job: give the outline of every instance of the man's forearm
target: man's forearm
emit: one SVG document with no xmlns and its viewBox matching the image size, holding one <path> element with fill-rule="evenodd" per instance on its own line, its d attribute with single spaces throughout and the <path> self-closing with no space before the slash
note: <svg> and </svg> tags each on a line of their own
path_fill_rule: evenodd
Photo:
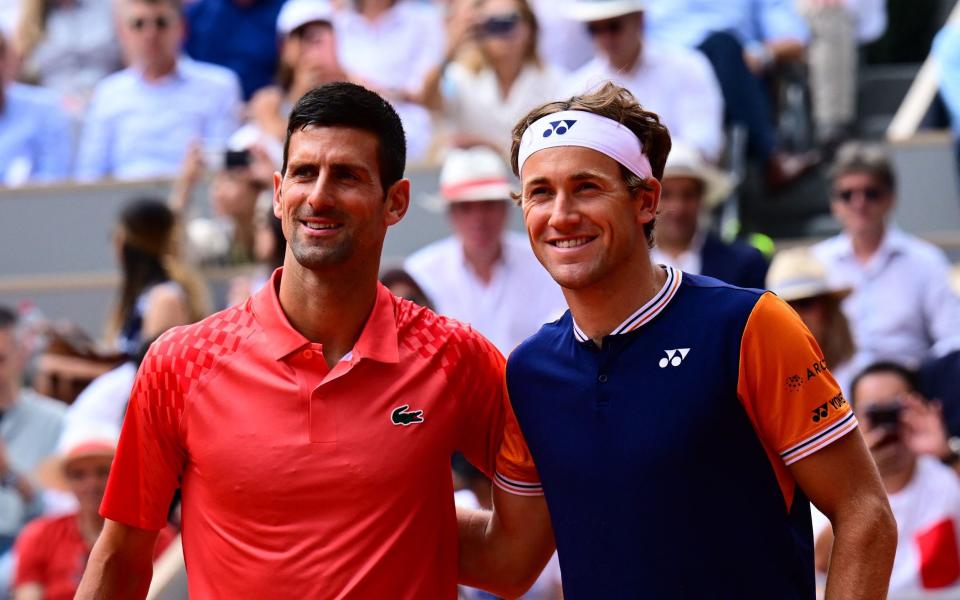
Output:
<svg viewBox="0 0 960 600">
<path fill-rule="evenodd" d="M 833 526 L 835 538 L 831 555 L 825 596 L 826 600 L 880 600 L 886 598 L 890 573 L 896 550 L 897 540 L 896 523 L 886 502 L 881 503 L 871 502 L 871 506 L 862 506 L 845 517 L 837 518 Z"/>
<path fill-rule="evenodd" d="M 74 600 L 106 600 L 120 598 L 140 600 L 146 597 L 152 576 L 152 561 L 138 561 L 124 560 L 120 555 L 106 556 L 104 552 L 99 552 L 95 545 Z"/>
</svg>

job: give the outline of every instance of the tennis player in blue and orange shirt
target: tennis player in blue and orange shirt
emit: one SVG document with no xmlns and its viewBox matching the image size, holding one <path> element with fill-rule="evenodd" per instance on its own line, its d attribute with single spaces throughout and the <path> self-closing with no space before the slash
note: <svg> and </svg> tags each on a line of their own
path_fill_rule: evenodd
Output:
<svg viewBox="0 0 960 600">
<path fill-rule="evenodd" d="M 520 202 L 533 252 L 562 288 L 570 310 L 519 346 L 507 360 L 507 384 L 514 410 L 539 472 L 556 540 L 566 600 L 602 598 L 658 598 L 813 599 L 815 590 L 809 501 L 829 516 L 837 533 L 826 590 L 827 599 L 884 598 L 896 544 L 895 526 L 878 475 L 857 427 L 857 421 L 825 363 L 820 348 L 791 308 L 772 293 L 739 288 L 651 263 L 649 248 L 659 200 L 659 181 L 671 143 L 668 130 L 627 91 L 610 83 L 593 93 L 534 109 L 514 130 L 513 165 L 522 182 Z M 474 522 L 465 548 L 484 548 L 484 514 L 461 512 L 461 520 Z M 487 572 L 486 581 L 497 581 L 496 572 Z"/>
</svg>

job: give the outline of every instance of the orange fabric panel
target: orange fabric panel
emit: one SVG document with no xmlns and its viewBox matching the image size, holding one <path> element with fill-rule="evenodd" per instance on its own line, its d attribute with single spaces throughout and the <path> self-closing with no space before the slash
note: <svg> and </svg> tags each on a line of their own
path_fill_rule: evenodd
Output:
<svg viewBox="0 0 960 600">
<path fill-rule="evenodd" d="M 826 446 L 856 427 L 856 419 L 823 357 L 820 347 L 795 311 L 773 293 L 766 293 L 757 302 L 747 322 L 741 342 L 738 389 L 738 395 L 766 451 L 777 477 L 788 509 L 792 503 L 796 484 L 787 466 Z"/>
</svg>

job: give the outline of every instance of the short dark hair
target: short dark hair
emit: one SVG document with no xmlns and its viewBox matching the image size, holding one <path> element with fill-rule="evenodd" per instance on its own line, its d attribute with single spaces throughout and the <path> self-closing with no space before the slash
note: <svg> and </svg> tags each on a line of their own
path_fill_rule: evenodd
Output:
<svg viewBox="0 0 960 600">
<path fill-rule="evenodd" d="M 339 126 L 360 129 L 374 134 L 378 140 L 378 158 L 381 183 L 384 192 L 403 177 L 406 158 L 406 142 L 402 124 L 394 108 L 381 96 L 361 86 L 346 82 L 333 82 L 311 89 L 297 101 L 289 118 L 284 145 L 281 173 L 285 174 L 290 140 L 293 133 L 309 127 Z"/>
<path fill-rule="evenodd" d="M 857 374 L 852 381 L 850 387 L 850 402 L 853 407 L 856 403 L 856 390 L 859 383 L 862 379 L 870 375 L 879 374 L 892 374 L 899 377 L 907 384 L 909 391 L 917 391 L 919 383 L 918 374 L 913 370 L 899 363 L 891 361 L 879 361 L 871 364 Z"/>
<path fill-rule="evenodd" d="M 0 331 L 15 329 L 18 325 L 19 321 L 19 317 L 17 311 L 7 306 L 0 305 Z"/>
<path fill-rule="evenodd" d="M 514 173 L 519 176 L 519 157 L 520 141 L 527 128 L 541 118 L 554 113 L 569 110 L 591 112 L 622 124 L 635 134 L 640 141 L 642 150 L 650 162 L 653 177 L 662 180 L 666 160 L 672 144 L 669 132 L 656 113 L 644 109 L 630 91 L 611 82 L 607 82 L 594 91 L 562 101 L 550 102 L 533 109 L 516 124 L 512 132 L 511 165 Z M 634 194 L 641 189 L 651 189 L 650 185 L 620 164 L 621 175 L 630 193 Z M 648 245 L 652 245 L 655 219 L 644 225 L 644 232 Z"/>
<path fill-rule="evenodd" d="M 866 173 L 873 177 L 890 192 L 895 191 L 896 177 L 889 156 L 884 146 L 875 142 L 851 141 L 842 145 L 837 152 L 828 174 L 832 184 L 842 176 L 853 173 Z"/>
<path fill-rule="evenodd" d="M 177 14 L 181 14 L 183 10 L 183 4 L 182 0 L 126 0 L 127 3 L 139 3 L 151 5 L 166 5 L 173 9 Z"/>
</svg>

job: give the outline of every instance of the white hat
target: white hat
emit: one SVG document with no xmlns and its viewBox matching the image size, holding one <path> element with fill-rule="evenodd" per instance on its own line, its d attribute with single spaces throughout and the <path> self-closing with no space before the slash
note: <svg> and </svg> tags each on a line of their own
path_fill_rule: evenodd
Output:
<svg viewBox="0 0 960 600">
<path fill-rule="evenodd" d="M 442 210 L 453 203 L 479 201 L 501 200 L 510 201 L 512 191 L 510 174 L 501 156 L 490 148 L 483 146 L 476 146 L 468 149 L 451 149 L 447 154 L 441 169 L 439 181 L 440 188 L 439 195 L 427 197 L 422 203 L 426 208 L 437 211 Z"/>
<path fill-rule="evenodd" d="M 700 180 L 704 187 L 704 200 L 708 207 L 714 206 L 720 201 L 729 196 L 733 188 L 733 181 L 730 176 L 705 161 L 697 149 L 679 141 L 674 141 L 666 161 L 662 180 L 671 177 L 686 177 Z"/>
<path fill-rule="evenodd" d="M 55 455 L 40 465 L 37 471 L 37 477 L 45 487 L 63 490 L 68 490 L 64 469 L 67 464 L 75 459 L 97 456 L 111 459 L 115 455 L 119 437 L 119 427 L 105 423 L 90 420 L 84 421 L 80 420 L 68 425 L 61 435 Z"/>
<path fill-rule="evenodd" d="M 808 247 L 797 247 L 780 251 L 774 256 L 766 278 L 767 287 L 787 302 L 822 296 L 833 296 L 839 299 L 846 297 L 852 290 L 848 287 L 835 285 L 830 283 L 824 266 Z"/>
<path fill-rule="evenodd" d="M 603 20 L 643 11 L 647 2 L 643 0 L 570 0 L 565 11 L 569 18 L 579 21 L 589 22 Z"/>
<path fill-rule="evenodd" d="M 284 37 L 300 27 L 313 22 L 324 22 L 332 24 L 335 12 L 331 3 L 326 0 L 289 0 L 283 4 L 277 19 L 277 33 Z"/>
</svg>

